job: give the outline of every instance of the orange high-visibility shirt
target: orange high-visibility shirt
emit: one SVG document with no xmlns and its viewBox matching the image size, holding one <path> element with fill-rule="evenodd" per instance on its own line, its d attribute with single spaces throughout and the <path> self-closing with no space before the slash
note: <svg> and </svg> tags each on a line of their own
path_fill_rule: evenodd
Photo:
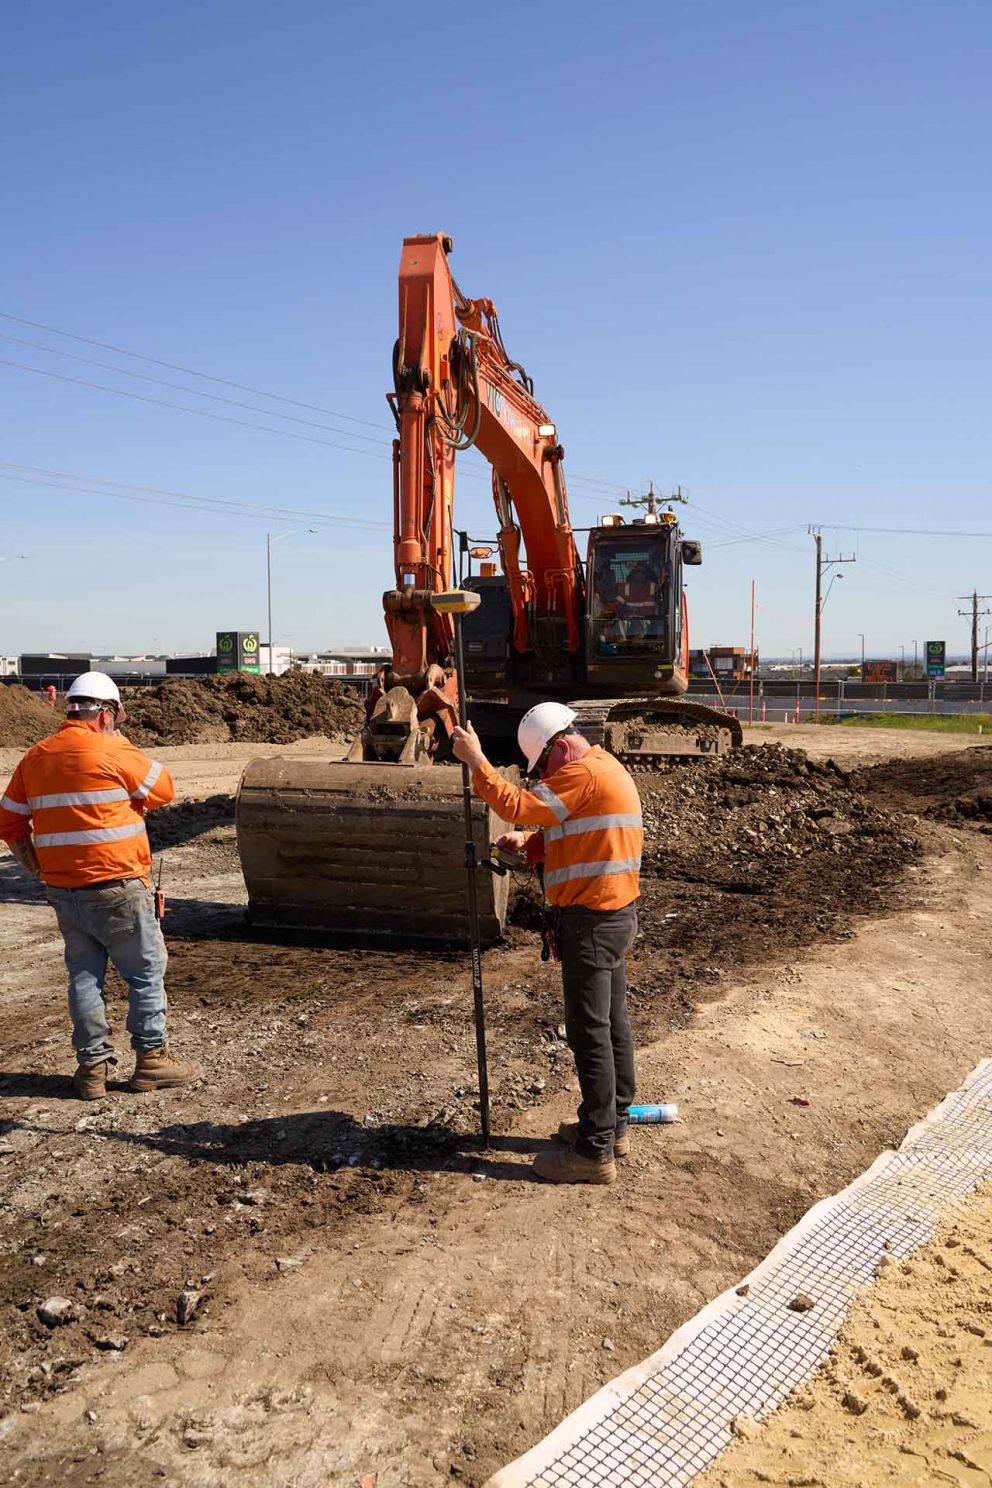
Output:
<svg viewBox="0 0 992 1488">
<path fill-rule="evenodd" d="M 577 904 L 596 910 L 616 910 L 632 903 L 638 896 L 643 830 L 640 799 L 634 781 L 621 763 L 596 745 L 580 760 L 567 764 L 539 784 L 523 791 L 508 783 L 488 762 L 472 774 L 474 791 L 504 820 L 543 829 L 545 892 L 550 903 L 560 907 Z"/>
<path fill-rule="evenodd" d="M 621 586 L 620 595 L 627 612 L 638 617 L 649 617 L 654 614 L 657 608 L 657 586 L 652 578 L 643 578 L 628 580 Z"/>
<path fill-rule="evenodd" d="M 32 747 L 20 761 L 0 802 L 0 839 L 11 842 L 31 835 L 45 884 L 55 887 L 79 887 L 117 878 L 136 877 L 147 880 L 152 864 L 143 811 L 169 803 L 175 792 L 170 772 L 158 762 L 151 760 L 119 733 L 102 733 L 89 721 L 69 720 L 53 735 Z"/>
</svg>

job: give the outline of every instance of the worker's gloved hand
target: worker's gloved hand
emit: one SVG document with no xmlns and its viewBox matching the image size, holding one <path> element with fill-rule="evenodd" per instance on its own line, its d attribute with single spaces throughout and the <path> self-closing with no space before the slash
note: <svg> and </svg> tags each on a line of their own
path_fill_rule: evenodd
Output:
<svg viewBox="0 0 992 1488">
<path fill-rule="evenodd" d="M 473 771 L 486 761 L 480 742 L 472 724 L 468 723 L 465 728 L 455 727 L 451 735 L 453 751 L 457 759 L 468 766 Z"/>
</svg>

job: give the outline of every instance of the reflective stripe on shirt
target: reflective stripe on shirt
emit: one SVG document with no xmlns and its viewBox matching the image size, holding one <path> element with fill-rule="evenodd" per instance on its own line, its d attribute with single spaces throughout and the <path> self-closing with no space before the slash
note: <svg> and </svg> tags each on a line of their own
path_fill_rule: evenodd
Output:
<svg viewBox="0 0 992 1488">
<path fill-rule="evenodd" d="M 58 793 L 29 798 L 29 807 L 33 811 L 49 808 L 89 805 L 95 805 L 128 800 L 129 796 L 127 791 L 121 788 L 107 788 L 96 790 Z"/>
<path fill-rule="evenodd" d="M 606 830 L 614 828 L 623 828 L 643 830 L 643 819 L 639 813 L 616 813 L 594 817 L 572 818 L 565 824 L 544 830 L 545 842 L 555 841 L 564 837 L 589 831 Z"/>
<path fill-rule="evenodd" d="M 532 794 L 548 807 L 559 821 L 565 820 L 569 814 L 569 809 L 547 784 L 542 782 L 533 787 Z"/>
<path fill-rule="evenodd" d="M 5 794 L 0 801 L 0 807 L 19 815 L 31 815 L 32 809 L 31 805 L 16 801 Z"/>
<path fill-rule="evenodd" d="M 121 840 L 144 834 L 146 830 L 144 821 L 117 827 L 52 833 L 35 835 L 34 844 L 38 848 L 101 843 Z"/>
<path fill-rule="evenodd" d="M 163 767 L 159 762 L 153 761 L 149 772 L 134 793 L 134 799 L 144 799 L 155 784 L 161 773 Z"/>
<path fill-rule="evenodd" d="M 641 861 L 639 857 L 619 860 L 607 860 L 579 863 L 560 869 L 553 870 L 545 873 L 545 886 L 549 888 L 562 883 L 578 879 L 639 872 Z"/>
</svg>

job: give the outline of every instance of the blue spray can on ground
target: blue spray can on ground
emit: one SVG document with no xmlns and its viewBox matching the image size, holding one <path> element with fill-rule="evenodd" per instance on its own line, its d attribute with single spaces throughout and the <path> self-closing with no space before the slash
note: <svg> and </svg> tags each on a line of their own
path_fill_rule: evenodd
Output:
<svg viewBox="0 0 992 1488">
<path fill-rule="evenodd" d="M 678 1118 L 678 1106 L 673 1103 L 662 1103 L 658 1104 L 632 1105 L 629 1110 L 629 1120 L 631 1124 L 667 1124 L 676 1122 Z"/>
</svg>

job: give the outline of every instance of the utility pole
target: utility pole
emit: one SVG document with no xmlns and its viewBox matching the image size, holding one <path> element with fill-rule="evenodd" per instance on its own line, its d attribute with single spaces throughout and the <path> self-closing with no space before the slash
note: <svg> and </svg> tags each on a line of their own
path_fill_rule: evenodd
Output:
<svg viewBox="0 0 992 1488">
<path fill-rule="evenodd" d="M 822 613 L 825 601 L 822 591 L 822 576 L 829 568 L 838 564 L 856 562 L 856 555 L 844 556 L 839 554 L 833 557 L 824 557 L 821 528 L 810 526 L 809 533 L 814 538 L 816 550 L 815 618 L 814 631 L 814 681 L 815 697 L 814 714 L 815 722 L 819 721 L 822 622 Z"/>
<path fill-rule="evenodd" d="M 755 663 L 755 628 L 756 594 L 755 580 L 752 578 L 751 591 L 751 634 L 750 657 L 749 716 L 749 724 L 754 724 L 754 685 Z"/>
<path fill-rule="evenodd" d="M 974 590 L 971 596 L 957 596 L 961 600 L 971 600 L 971 610 L 959 610 L 958 615 L 964 617 L 971 616 L 971 679 L 973 683 L 978 683 L 978 623 L 980 616 L 992 614 L 992 609 L 979 610 L 979 603 L 991 599 L 991 595 L 979 595 Z"/>
</svg>

